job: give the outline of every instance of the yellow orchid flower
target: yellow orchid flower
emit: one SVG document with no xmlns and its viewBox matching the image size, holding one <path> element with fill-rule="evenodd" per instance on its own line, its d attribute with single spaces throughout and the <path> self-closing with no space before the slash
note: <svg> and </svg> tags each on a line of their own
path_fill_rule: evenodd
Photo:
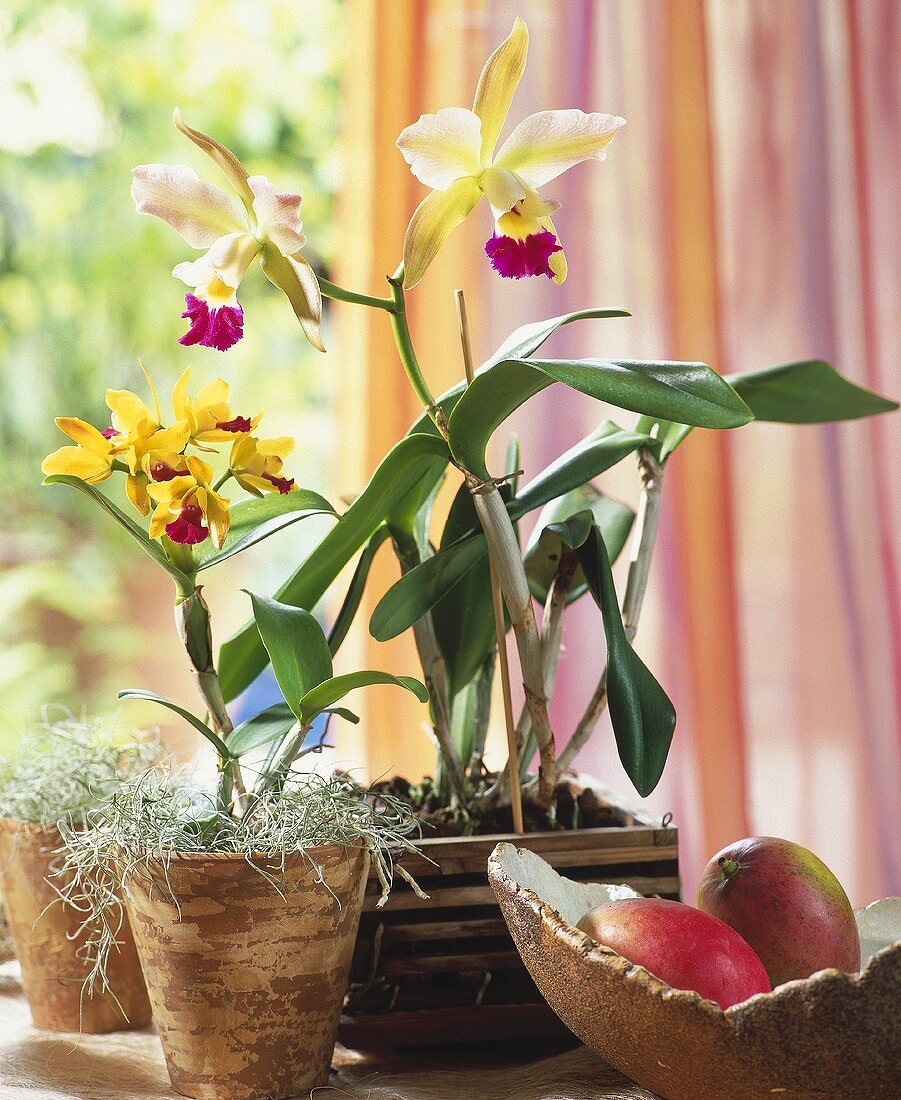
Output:
<svg viewBox="0 0 901 1100">
<path fill-rule="evenodd" d="M 517 17 L 510 35 L 490 56 L 480 75 L 472 111 L 461 107 L 443 108 L 436 114 L 425 115 L 403 131 L 396 142 L 415 177 L 433 190 L 416 209 L 407 229 L 404 245 L 404 287 L 412 287 L 419 281 L 450 232 L 468 216 L 484 195 L 495 214 L 495 232 L 484 248 L 492 265 L 503 277 L 518 278 L 543 274 L 561 284 L 567 275 L 565 258 L 551 216 L 560 204 L 542 197 L 537 189 L 584 159 L 604 159 L 606 147 L 626 120 L 616 116 L 572 110 L 541 111 L 519 122 L 498 151 L 494 149 L 525 67 L 528 48 L 528 32 L 525 23 Z"/>
<path fill-rule="evenodd" d="M 235 154 L 211 137 L 184 124 L 177 108 L 173 116 L 175 126 L 213 160 L 229 181 L 246 209 L 243 216 L 223 189 L 204 182 L 188 166 L 152 164 L 135 167 L 131 191 L 138 212 L 157 216 L 172 226 L 191 247 L 206 250 L 198 260 L 177 264 L 172 273 L 194 290 L 185 296 L 187 310 L 181 315 L 190 321 L 189 331 L 179 340 L 182 345 L 198 344 L 224 352 L 243 337 L 243 311 L 237 299 L 237 288 L 253 260 L 258 259 L 267 279 L 286 294 L 310 344 L 319 350 L 325 351 L 320 337 L 321 295 L 317 277 L 300 252 L 305 243 L 299 211 L 301 195 L 276 193 L 266 176 L 250 176 Z"/>
<path fill-rule="evenodd" d="M 157 503 L 150 520 L 149 534 L 151 538 L 160 538 L 164 533 L 172 542 L 191 545 L 201 543 L 209 536 L 216 548 L 221 548 L 227 536 L 230 522 L 229 501 L 214 490 L 211 484 L 213 472 L 209 465 L 196 456 L 185 457 L 186 473 L 173 468 L 174 476 L 161 480 L 153 480 L 147 487 L 148 496 Z"/>
<path fill-rule="evenodd" d="M 155 476 L 165 468 L 171 469 L 176 467 L 175 459 L 181 460 L 182 468 L 185 460 L 181 453 L 190 440 L 190 429 L 186 421 L 181 421 L 169 428 L 162 428 L 149 435 L 137 437 L 123 453 L 123 458 L 128 467 L 125 486 L 128 499 L 144 517 L 150 512 L 151 504 L 147 491 L 149 481 L 169 480 L 164 476 Z"/>
<path fill-rule="evenodd" d="M 111 476 L 115 453 L 113 446 L 105 434 L 92 425 L 80 419 L 60 417 L 55 419 L 56 425 L 78 445 L 66 446 L 53 452 L 42 461 L 42 472 L 46 475 L 65 475 L 77 477 L 89 484 L 97 484 Z"/>
<path fill-rule="evenodd" d="M 188 393 L 188 385 L 190 374 L 189 368 L 180 377 L 173 391 L 173 411 L 178 421 L 186 421 L 190 427 L 190 437 L 196 443 L 218 443 L 234 441 L 236 435 L 248 434 L 256 428 L 262 417 L 262 412 L 250 417 L 237 415 L 230 406 L 230 385 L 221 378 L 216 378 L 201 388 L 193 399 Z"/>
<path fill-rule="evenodd" d="M 245 490 L 258 496 L 265 492 L 289 493 L 297 488 L 294 479 L 281 476 L 284 459 L 294 449 L 294 440 L 289 437 L 261 440 L 249 436 L 236 440 L 232 448 L 229 464 L 231 473 Z"/>
</svg>

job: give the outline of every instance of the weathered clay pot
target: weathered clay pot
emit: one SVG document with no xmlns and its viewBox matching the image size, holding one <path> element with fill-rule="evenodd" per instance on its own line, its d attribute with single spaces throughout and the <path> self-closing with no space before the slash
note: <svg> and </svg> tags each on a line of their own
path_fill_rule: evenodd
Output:
<svg viewBox="0 0 901 1100">
<path fill-rule="evenodd" d="M 665 1100 L 755 1100 L 778 1095 L 797 1100 L 896 1100 L 899 1095 L 901 982 L 901 906 L 898 899 L 885 899 L 857 913 L 865 964 L 859 976 L 826 969 L 804 980 L 792 981 L 726 1010 L 690 991 L 674 989 L 610 949 L 597 944 L 573 925 L 593 906 L 609 899 L 611 889 L 628 892 L 628 888 L 576 883 L 561 877 L 539 855 L 501 843 L 489 858 L 489 877 L 513 938 L 539 989 L 567 1026 L 604 1060 Z"/>
<path fill-rule="evenodd" d="M 83 915 L 62 902 L 48 879 L 55 859 L 53 852 L 63 844 L 58 830 L 8 819 L 0 819 L 0 880 L 8 924 L 22 971 L 23 986 L 35 1027 L 66 1032 L 102 1033 L 143 1027 L 150 1022 L 151 1011 L 137 955 L 127 920 L 119 932 L 120 947 L 109 954 L 108 977 L 112 993 L 81 994 L 88 966 L 78 953 L 85 939 L 77 934 Z"/>
<path fill-rule="evenodd" d="M 125 876 L 124 893 L 173 1087 L 183 1095 L 208 1100 L 267 1100 L 308 1094 L 312 1088 L 326 1084 L 359 920 L 369 861 L 367 849 L 326 845 L 286 856 L 284 869 L 273 858 L 257 857 L 252 864 L 238 854 L 174 854 L 142 862 Z"/>
</svg>

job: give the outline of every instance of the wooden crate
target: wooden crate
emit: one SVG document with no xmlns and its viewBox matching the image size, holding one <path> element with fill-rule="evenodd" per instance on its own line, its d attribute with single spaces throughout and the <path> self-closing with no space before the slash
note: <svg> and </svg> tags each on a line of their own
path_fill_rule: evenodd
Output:
<svg viewBox="0 0 901 1100">
<path fill-rule="evenodd" d="M 426 839 L 420 844 L 424 857 L 406 857 L 402 862 L 430 897 L 425 901 L 398 882 L 383 910 L 375 909 L 381 887 L 373 874 L 370 878 L 351 973 L 351 987 L 340 1031 L 341 1042 L 358 1049 L 421 1044 L 502 1040 L 567 1035 L 567 1030 L 541 998 L 513 944 L 486 878 L 487 858 L 501 840 L 532 849 L 568 877 L 579 881 L 629 884 L 640 893 L 679 898 L 678 831 L 643 811 L 628 808 L 612 793 L 592 783 L 592 788 L 615 807 L 622 826 L 568 831 Z"/>
</svg>

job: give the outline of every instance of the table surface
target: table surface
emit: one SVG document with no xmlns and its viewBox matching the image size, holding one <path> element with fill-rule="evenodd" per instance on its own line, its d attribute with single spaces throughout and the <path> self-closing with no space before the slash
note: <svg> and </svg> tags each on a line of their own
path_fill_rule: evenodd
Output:
<svg viewBox="0 0 901 1100">
<path fill-rule="evenodd" d="M 330 1087 L 314 1090 L 314 1100 L 328 1100 L 329 1095 L 364 1100 L 543 1100 L 656 1100 L 655 1095 L 633 1084 L 584 1047 L 557 1053 L 535 1062 L 536 1043 L 490 1047 L 484 1044 L 463 1049 L 443 1047 L 376 1057 L 337 1047 Z M 63 1035 L 33 1028 L 21 989 L 17 963 L 0 964 L 0 1096 L 8 1100 L 179 1100 L 170 1086 L 158 1038 L 153 1028 L 102 1036 Z M 549 1042 L 544 1053 L 555 1050 Z"/>
</svg>

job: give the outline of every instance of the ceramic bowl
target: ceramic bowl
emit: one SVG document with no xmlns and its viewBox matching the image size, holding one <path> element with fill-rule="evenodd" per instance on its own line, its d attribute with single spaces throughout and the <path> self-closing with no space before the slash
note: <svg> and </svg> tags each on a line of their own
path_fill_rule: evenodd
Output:
<svg viewBox="0 0 901 1100">
<path fill-rule="evenodd" d="M 587 911 L 602 902 L 637 895 L 628 887 L 577 883 L 564 878 L 533 852 L 500 843 L 489 858 L 488 876 L 516 946 L 544 998 L 576 1036 L 611 1065 L 666 1100 L 826 1100 L 899 1100 L 901 1085 L 901 898 L 885 899 L 857 912 L 865 962 L 859 975 L 826 969 L 804 980 L 792 981 L 724 1011 L 695 992 L 674 989 L 574 927 Z"/>
</svg>

